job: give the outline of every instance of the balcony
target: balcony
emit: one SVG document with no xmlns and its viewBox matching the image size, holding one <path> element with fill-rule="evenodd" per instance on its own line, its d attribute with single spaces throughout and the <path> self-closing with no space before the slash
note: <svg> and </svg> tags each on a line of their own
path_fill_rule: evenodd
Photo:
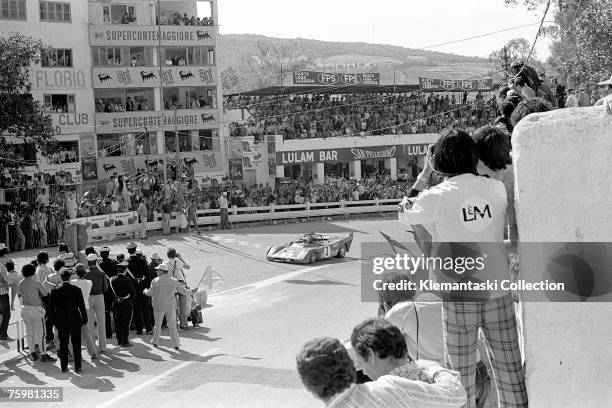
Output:
<svg viewBox="0 0 612 408">
<path fill-rule="evenodd" d="M 130 45 L 153 46 L 185 46 L 189 45 L 204 46 L 215 46 L 216 38 L 218 35 L 218 26 L 202 26 L 134 25 L 129 24 L 125 25 L 89 25 L 89 42 L 91 46 L 123 46 Z"/>
<path fill-rule="evenodd" d="M 219 113 L 217 109 L 207 108 L 200 109 L 185 109 L 165 111 L 138 111 L 107 113 L 95 113 L 96 133 L 105 133 L 142 132 L 146 127 L 148 131 L 182 129 L 194 129 L 219 128 Z"/>
<path fill-rule="evenodd" d="M 148 88 L 164 86 L 164 87 L 195 86 L 216 86 L 217 82 L 217 71 L 215 66 L 169 66 L 157 67 L 136 67 L 108 66 L 106 67 L 96 67 L 92 69 L 92 80 L 94 88 Z"/>
</svg>

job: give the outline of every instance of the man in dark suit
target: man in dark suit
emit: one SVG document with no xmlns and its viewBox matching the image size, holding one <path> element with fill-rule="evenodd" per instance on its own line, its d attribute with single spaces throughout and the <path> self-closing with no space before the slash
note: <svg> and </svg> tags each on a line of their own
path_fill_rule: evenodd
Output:
<svg viewBox="0 0 612 408">
<path fill-rule="evenodd" d="M 153 326 L 150 316 L 144 314 L 144 297 L 142 293 L 145 287 L 145 279 L 147 272 L 147 265 L 145 260 L 136 253 L 137 249 L 137 244 L 132 242 L 127 245 L 127 249 L 129 256 L 128 261 L 128 270 L 127 274 L 131 278 L 136 290 L 136 295 L 133 300 L 133 323 L 135 327 L 137 335 L 143 335 L 143 327 L 144 325 L 148 334 L 152 334 Z"/>
<path fill-rule="evenodd" d="M 99 266 L 105 273 L 109 279 L 117 274 L 117 262 L 110 258 L 110 250 L 107 246 L 100 248 L 100 255 L 102 259 Z M 104 294 L 105 311 L 106 337 L 108 339 L 112 338 L 113 329 L 111 315 L 114 298 L 113 292 L 109 289 Z"/>
<path fill-rule="evenodd" d="M 117 270 L 118 274 L 110 280 L 110 287 L 115 297 L 114 302 L 113 312 L 115 319 L 115 328 L 118 345 L 124 347 L 128 347 L 132 345 L 128 340 L 130 323 L 132 319 L 133 304 L 133 300 L 136 296 L 136 289 L 131 279 L 126 276 L 128 264 L 125 260 L 117 264 Z"/>
<path fill-rule="evenodd" d="M 49 306 L 49 310 L 52 322 L 58 331 L 59 343 L 59 355 L 62 372 L 68 372 L 68 348 L 69 340 L 72 340 L 75 372 L 80 373 L 82 360 L 81 355 L 81 326 L 88 324 L 87 312 L 81 290 L 70 283 L 71 273 L 69 269 L 64 267 L 59 271 L 62 281 L 62 285 L 52 290 L 50 295 Z"/>
</svg>

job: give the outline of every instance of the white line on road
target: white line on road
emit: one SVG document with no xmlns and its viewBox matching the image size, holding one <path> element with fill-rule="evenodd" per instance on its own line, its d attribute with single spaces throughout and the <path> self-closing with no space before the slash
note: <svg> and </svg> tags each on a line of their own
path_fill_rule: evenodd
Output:
<svg viewBox="0 0 612 408">
<path fill-rule="evenodd" d="M 249 284 L 210 294 L 211 298 L 228 294 L 234 292 L 238 292 L 242 295 L 249 292 L 270 286 L 283 281 L 302 274 L 322 269 L 333 265 L 329 263 L 328 265 L 324 265 L 313 267 L 304 268 L 296 271 L 290 272 L 267 279 Z M 244 290 L 247 289 L 247 291 L 241 292 L 240 291 Z"/>
<path fill-rule="evenodd" d="M 97 406 L 96 408 L 104 408 L 109 407 L 123 399 L 141 390 L 166 377 L 173 373 L 182 369 L 194 363 L 199 361 L 208 356 L 218 352 L 221 348 L 214 348 L 204 353 L 199 355 L 197 359 L 190 361 L 186 361 L 146 381 L 127 391 L 122 393 L 111 399 Z"/>
</svg>

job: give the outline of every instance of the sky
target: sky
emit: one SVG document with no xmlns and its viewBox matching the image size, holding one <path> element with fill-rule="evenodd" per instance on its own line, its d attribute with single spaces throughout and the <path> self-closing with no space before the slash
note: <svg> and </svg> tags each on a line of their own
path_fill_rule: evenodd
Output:
<svg viewBox="0 0 612 408">
<path fill-rule="evenodd" d="M 311 0 L 307 1 L 285 0 L 217 0 L 219 9 L 220 34 L 255 34 L 285 38 L 303 38 L 327 41 L 342 41 L 397 45 L 412 48 L 420 48 L 533 23 L 533 25 L 484 37 L 429 49 L 436 51 L 453 53 L 462 55 L 486 57 L 495 49 L 500 49 L 509 39 L 525 37 L 531 44 L 534 38 L 544 9 L 528 11 L 523 7 L 505 7 L 503 0 L 429 0 L 425 1 L 407 0 Z M 541 37 L 536 45 L 537 57 L 544 61 L 549 54 L 547 39 Z M 552 20 L 552 9 L 546 19 Z"/>
</svg>

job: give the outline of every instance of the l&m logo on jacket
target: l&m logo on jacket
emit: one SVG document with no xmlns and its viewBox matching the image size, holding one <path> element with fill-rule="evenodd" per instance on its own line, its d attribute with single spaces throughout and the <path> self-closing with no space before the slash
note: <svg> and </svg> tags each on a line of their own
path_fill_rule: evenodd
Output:
<svg viewBox="0 0 612 408">
<path fill-rule="evenodd" d="M 460 213 L 461 221 L 466 228 L 475 232 L 482 231 L 489 227 L 492 221 L 492 217 L 491 206 L 489 202 L 483 198 L 479 197 L 471 197 L 462 204 Z"/>
</svg>

